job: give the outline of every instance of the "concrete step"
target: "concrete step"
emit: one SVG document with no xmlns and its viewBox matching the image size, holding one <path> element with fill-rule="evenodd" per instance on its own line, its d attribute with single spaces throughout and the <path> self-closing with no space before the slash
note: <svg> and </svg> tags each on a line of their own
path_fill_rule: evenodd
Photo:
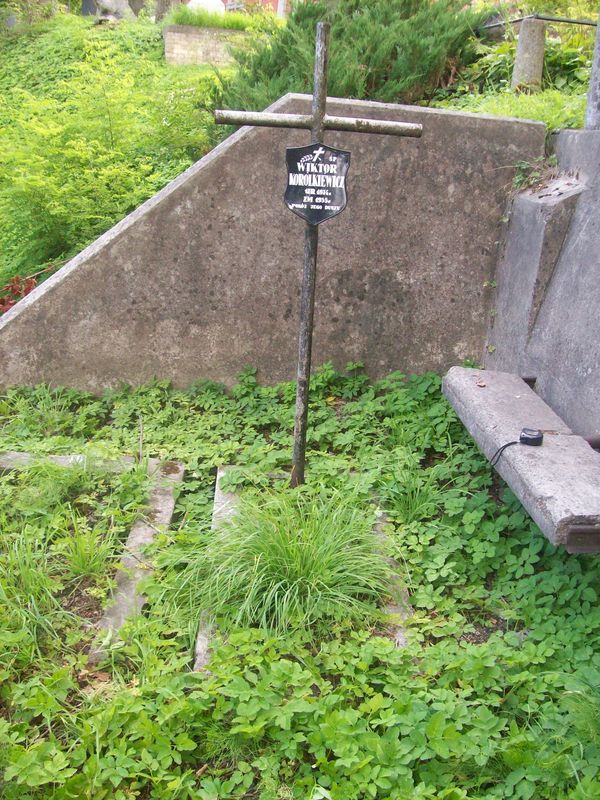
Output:
<svg viewBox="0 0 600 800">
<path fill-rule="evenodd" d="M 600 453 L 594 451 L 584 439 L 573 432 L 519 376 L 509 373 L 457 367 L 452 367 L 443 380 L 443 392 L 484 455 L 489 459 L 506 443 L 518 440 L 522 428 L 540 429 L 545 437 L 539 448 L 520 444 L 509 447 L 501 454 L 495 467 L 548 539 L 554 544 L 565 546 L 569 553 L 600 553 Z"/>
</svg>

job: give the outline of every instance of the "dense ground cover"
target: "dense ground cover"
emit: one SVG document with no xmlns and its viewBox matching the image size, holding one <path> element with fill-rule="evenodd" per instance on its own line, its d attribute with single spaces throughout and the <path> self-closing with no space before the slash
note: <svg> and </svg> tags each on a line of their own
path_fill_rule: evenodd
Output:
<svg viewBox="0 0 600 800">
<path fill-rule="evenodd" d="M 143 470 L 135 470 L 119 476 L 108 474 L 101 469 L 66 468 L 41 460 L 29 467 L 2 475 L 0 481 L 0 605 L 2 611 L 2 647 L 0 655 L 0 677 L 4 680 L 15 672 L 31 669 L 41 654 L 40 645 L 43 640 L 44 658 L 61 660 L 65 654 L 90 642 L 93 637 L 88 624 L 98 620 L 107 597 L 117 558 L 121 554 L 123 540 L 145 501 L 146 479 Z"/>
<path fill-rule="evenodd" d="M 496 115 L 538 120 L 545 123 L 549 132 L 561 129 L 583 127 L 594 40 L 594 29 L 572 28 L 563 25 L 550 28 L 546 38 L 544 68 L 541 92 L 514 92 L 510 86 L 517 45 L 516 37 L 509 28 L 506 40 L 493 44 L 481 42 L 477 45 L 477 59 L 458 73 L 447 86 L 436 91 L 432 103 L 436 106 Z"/>
<path fill-rule="evenodd" d="M 0 698 L 0 758 L 4 772 L 0 793 L 5 798 L 259 798 L 442 800 L 525 798 L 582 800 L 600 796 L 599 655 L 598 559 L 568 555 L 547 543 L 510 493 L 496 480 L 440 394 L 440 380 L 433 374 L 407 380 L 397 373 L 372 385 L 355 367 L 344 377 L 326 366 L 312 384 L 308 482 L 324 494 L 342 493 L 362 515 L 381 505 L 389 514 L 388 542 L 411 596 L 414 614 L 408 623 L 408 646 L 398 651 L 386 634 L 386 620 L 353 621 L 338 611 L 325 630 L 297 625 L 283 632 L 222 624 L 208 672 L 193 675 L 189 670 L 201 591 L 181 592 L 182 585 L 211 549 L 210 517 L 215 465 L 233 463 L 228 484 L 281 497 L 290 460 L 294 386 L 260 387 L 249 370 L 230 394 L 207 382 L 179 392 L 163 383 L 110 393 L 100 398 L 65 390 L 11 389 L 0 406 L 0 448 L 48 452 L 130 453 L 182 459 L 188 467 L 170 530 L 158 535 L 153 555 L 158 570 L 146 586 L 149 603 L 144 616 L 131 624 L 99 670 L 90 669 L 79 643 L 81 623 L 75 616 L 67 625 L 49 609 L 29 646 L 10 628 L 0 630 L 0 651 L 14 654 L 2 663 Z M 114 513 L 117 520 L 142 505 L 137 489 L 101 489 L 103 477 L 78 473 L 61 479 L 58 485 L 72 487 L 47 498 L 42 509 L 22 498 L 28 483 L 12 476 L 2 479 L 0 501 L 6 518 L 9 502 L 32 520 L 34 555 L 49 565 L 48 578 L 67 586 L 64 534 L 55 535 L 55 521 L 82 517 L 86 531 Z M 12 603 L 26 608 L 28 595 L 11 582 L 12 520 L 0 556 Z M 60 600 L 65 590 L 53 584 L 49 591 Z M 13 613 L 3 596 L 3 620 Z M 82 503 L 79 487 L 94 500 Z"/>
</svg>

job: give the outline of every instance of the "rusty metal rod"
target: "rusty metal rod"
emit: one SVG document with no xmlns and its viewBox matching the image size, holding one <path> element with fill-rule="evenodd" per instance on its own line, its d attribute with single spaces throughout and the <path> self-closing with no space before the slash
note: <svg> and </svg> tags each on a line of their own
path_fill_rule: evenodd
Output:
<svg viewBox="0 0 600 800">
<path fill-rule="evenodd" d="M 298 348 L 297 384 L 292 467 L 290 482 L 292 488 L 305 483 L 305 461 L 312 347 L 312 331 L 313 327 L 318 241 L 318 226 L 306 222 L 305 231 L 303 280 L 302 284 L 300 310 L 300 330 Z"/>
<path fill-rule="evenodd" d="M 418 138 L 422 135 L 423 125 L 413 123 L 324 115 L 322 123 L 321 140 L 323 130 L 335 130 L 353 132 L 364 132 Z M 313 115 L 264 112 L 256 112 L 225 110 L 215 110 L 214 115 L 215 120 L 218 124 L 247 125 L 262 127 L 277 127 L 307 129 L 313 129 Z"/>
<path fill-rule="evenodd" d="M 344 117 L 325 115 L 324 122 L 324 126 L 326 130 L 334 130 L 354 132 L 359 132 L 376 133 L 417 138 L 421 137 L 423 129 L 423 125 L 416 123 L 412 123 L 349 117 Z"/>
<path fill-rule="evenodd" d="M 590 20 L 573 19 L 542 14 L 534 13 L 535 14 L 528 15 L 513 19 L 484 24 L 478 29 L 483 30 L 519 23 L 527 19 L 537 19 L 545 21 L 566 24 L 572 24 L 588 26 L 597 26 L 597 22 Z"/>
<path fill-rule="evenodd" d="M 214 110 L 214 117 L 217 124 L 249 125 L 261 127 L 287 127 L 310 129 L 312 126 L 312 115 L 308 114 L 296 114 L 240 111 L 230 110 Z"/>
<path fill-rule="evenodd" d="M 565 544 L 566 549 L 569 554 L 586 554 L 600 553 L 600 525 L 588 524 L 572 524 L 567 530 L 567 534 Z"/>
</svg>

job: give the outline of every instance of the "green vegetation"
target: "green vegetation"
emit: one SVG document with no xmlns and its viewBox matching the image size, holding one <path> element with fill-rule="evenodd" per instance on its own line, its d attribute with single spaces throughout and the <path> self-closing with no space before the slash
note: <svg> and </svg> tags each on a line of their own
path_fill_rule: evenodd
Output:
<svg viewBox="0 0 600 800">
<path fill-rule="evenodd" d="M 295 385 L 261 387 L 249 369 L 231 393 L 206 382 L 178 392 L 164 383 L 112 392 L 102 398 L 44 387 L 9 390 L 0 404 L 0 449 L 27 449 L 37 452 L 136 453 L 184 460 L 186 471 L 171 530 L 158 534 L 151 554 L 157 569 L 146 585 L 147 614 L 130 624 L 99 670 L 87 665 L 78 609 L 64 609 L 63 592 L 54 582 L 48 590 L 60 604 L 42 606 L 34 659 L 18 625 L 0 629 L 3 681 L 0 690 L 0 794 L 7 800 L 149 797 L 163 800 L 232 798 L 364 800 L 590 800 L 600 795 L 600 733 L 599 726 L 600 648 L 599 565 L 596 557 L 570 556 L 550 545 L 491 471 L 440 394 L 440 379 L 432 375 L 406 379 L 398 373 L 372 384 L 354 364 L 345 376 L 323 366 L 312 383 L 307 490 L 284 490 L 290 457 Z M 387 635 L 387 620 L 348 623 L 347 614 L 335 611 L 327 626 L 292 626 L 276 635 L 257 625 L 234 627 L 235 613 L 226 612 L 207 672 L 189 673 L 196 624 L 184 584 L 210 551 L 210 517 L 215 465 L 233 463 L 226 488 L 269 489 L 267 508 L 251 510 L 239 525 L 250 532 L 262 512 L 276 538 L 275 514 L 286 526 L 300 509 L 313 508 L 332 531 L 346 513 L 358 521 L 369 519 L 375 503 L 389 514 L 387 538 L 415 612 L 408 622 L 408 646 L 397 650 Z M 98 475 L 78 472 L 63 478 L 55 496 L 50 491 L 56 480 L 3 477 L 1 501 L 12 527 L 12 507 L 32 521 L 31 553 L 19 554 L 19 565 L 38 558 L 39 587 L 21 589 L 11 571 L 3 579 L 14 606 L 27 607 L 28 591 L 42 593 L 47 580 L 71 586 L 79 579 L 63 530 L 75 513 L 83 532 L 138 511 L 142 503 L 137 479 L 124 488 Z M 3 559 L 10 558 L 12 534 L 3 525 Z M 292 535 L 284 548 L 287 557 L 294 551 Z M 275 551 L 265 545 L 264 555 L 273 562 Z"/>
<path fill-rule="evenodd" d="M 332 495 L 290 491 L 245 498 L 234 521 L 223 526 L 218 535 L 211 534 L 197 556 L 177 577 L 177 595 L 180 602 L 187 596 L 191 616 L 197 620 L 200 613 L 214 614 L 227 625 L 247 627 L 256 625 L 279 634 L 294 628 L 306 629 L 318 623 L 320 628 L 339 619 L 364 622 L 375 615 L 377 601 L 385 596 L 390 570 L 373 530 L 374 517 L 358 508 L 351 498 L 336 492 Z"/>
<path fill-rule="evenodd" d="M 5 681 L 15 674 L 30 675 L 39 659 L 61 661 L 91 641 L 92 635 L 85 621 L 96 622 L 109 589 L 126 534 L 144 504 L 147 482 L 141 469 L 118 475 L 107 474 L 100 469 L 85 470 L 80 467 L 63 468 L 41 459 L 29 468 L 0 476 L 0 617 L 3 621 L 0 639 L 0 680 Z"/>
<path fill-rule="evenodd" d="M 477 45 L 478 59 L 459 73 L 458 77 L 445 88 L 436 92 L 433 105 L 473 112 L 538 120 L 545 123 L 549 131 L 583 126 L 594 39 L 592 31 L 557 26 L 562 37 L 558 39 L 558 30 L 546 37 L 544 72 L 541 91 L 533 93 L 522 93 L 511 91 L 510 84 L 516 51 L 516 39 L 512 37 L 493 46 L 483 43 Z"/>
<path fill-rule="evenodd" d="M 317 21 L 327 19 L 332 22 L 329 68 L 329 95 L 398 102 L 410 102 L 423 97 L 433 90 L 452 65 L 461 65 L 474 59 L 472 31 L 481 17 L 453 0 L 344 0 L 330 4 L 322 1 L 296 5 L 286 25 L 270 41 L 256 36 L 252 45 L 237 52 L 238 70 L 224 81 L 222 102 L 229 107 L 261 109 L 288 91 L 311 92 L 312 87 L 315 29 Z"/>
<path fill-rule="evenodd" d="M 188 25 L 198 27 L 206 27 L 245 31 L 253 31 L 265 29 L 274 29 L 277 25 L 277 21 L 274 15 L 269 13 L 255 13 L 251 14 L 240 12 L 229 12 L 222 14 L 198 8 L 192 9 L 182 3 L 174 7 L 164 24 Z"/>
<path fill-rule="evenodd" d="M 208 68 L 168 68 L 164 63 L 160 29 L 148 22 L 120 23 L 118 27 L 93 26 L 90 21 L 70 15 L 61 15 L 24 33 L 0 37 L 0 215 L 0 286 L 16 274 L 32 275 L 49 263 L 54 266 L 71 256 L 144 201 L 210 149 L 213 140 L 211 119 L 203 106 L 214 78 Z"/>
<path fill-rule="evenodd" d="M 578 92 L 585 88 L 589 80 L 592 54 L 592 39 L 589 35 L 576 45 L 549 38 L 545 46 L 544 68 L 542 89 L 554 89 Z M 500 91 L 509 88 L 512 75 L 517 46 L 517 39 L 511 38 L 494 46 L 479 43 L 477 49 L 479 58 L 462 72 L 461 76 L 464 87 L 468 86 L 474 92 L 489 92 Z"/>
<path fill-rule="evenodd" d="M 516 94 L 510 91 L 470 95 L 462 94 L 451 99 L 435 102 L 436 106 L 466 111 L 474 113 L 481 113 L 541 121 L 545 123 L 549 131 L 567 128 L 583 128 L 586 103 L 586 93 L 567 94 L 556 89 L 549 89 L 541 92 L 530 94 Z"/>
<path fill-rule="evenodd" d="M 48 19 L 57 13 L 59 6 L 56 0 L 0 0 L 0 25 L 4 25 L 5 21 L 13 17 L 19 26 L 29 26 L 41 20 Z M 81 5 L 80 0 L 70 5 L 71 11 L 76 11 Z"/>
<path fill-rule="evenodd" d="M 597 19 L 599 11 L 596 0 L 529 0 L 525 7 L 526 13 L 544 13 L 554 15 L 561 15 L 573 19 L 589 19 L 593 20 Z"/>
</svg>

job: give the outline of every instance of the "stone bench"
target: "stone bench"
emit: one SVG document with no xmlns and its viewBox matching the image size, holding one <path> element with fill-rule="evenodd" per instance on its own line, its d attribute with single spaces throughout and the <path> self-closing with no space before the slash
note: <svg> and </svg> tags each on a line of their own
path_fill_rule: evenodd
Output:
<svg viewBox="0 0 600 800">
<path fill-rule="evenodd" d="M 518 444 L 503 451 L 495 467 L 548 539 L 554 544 L 565 546 L 569 553 L 600 553 L 600 453 L 594 451 L 584 438 L 574 433 L 519 376 L 508 373 L 457 367 L 452 367 L 443 380 L 443 392 L 484 455 L 490 460 L 503 444 L 519 439 L 522 428 L 540 429 L 544 434 L 543 445 L 536 447 Z"/>
</svg>

